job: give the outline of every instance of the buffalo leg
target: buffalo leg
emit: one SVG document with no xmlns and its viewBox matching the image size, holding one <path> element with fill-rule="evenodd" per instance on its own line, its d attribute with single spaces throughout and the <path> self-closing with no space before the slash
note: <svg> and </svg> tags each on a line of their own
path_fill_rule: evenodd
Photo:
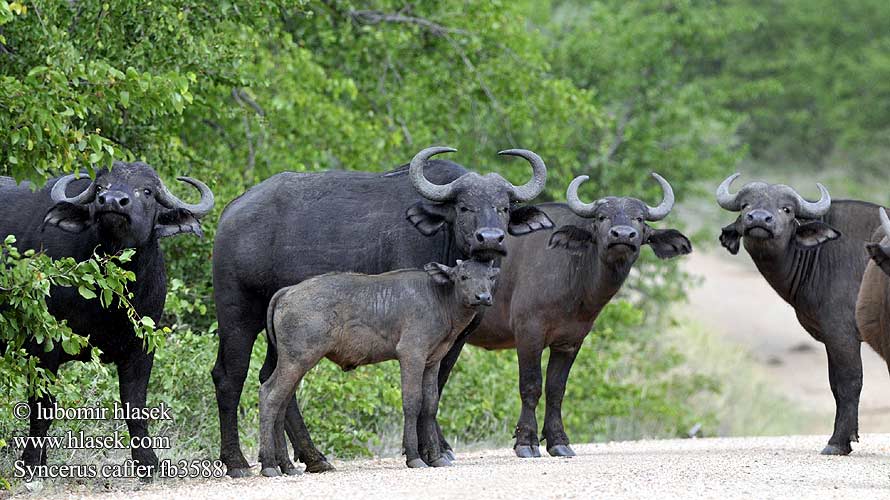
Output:
<svg viewBox="0 0 890 500">
<path fill-rule="evenodd" d="M 30 410 L 30 417 L 29 436 L 41 438 L 46 436 L 52 423 L 52 419 L 39 419 L 38 406 L 45 408 L 52 408 L 56 400 L 49 393 L 45 393 L 42 397 L 38 398 L 30 397 L 28 403 Z M 37 447 L 29 440 L 24 449 L 21 458 L 25 465 L 31 466 L 42 465 L 46 465 L 47 459 L 47 451 L 45 446 Z"/>
<path fill-rule="evenodd" d="M 518 341 L 517 352 L 519 367 L 519 388 L 522 406 L 515 433 L 516 442 L 514 446 L 514 451 L 518 457 L 523 458 L 540 457 L 539 444 L 535 411 L 542 392 L 542 382 L 541 363 L 542 347 L 532 342 L 522 342 L 523 339 L 534 340 L 517 332 L 516 337 Z"/>
<path fill-rule="evenodd" d="M 217 360 L 212 371 L 219 413 L 221 445 L 221 459 L 227 467 L 227 474 L 232 477 L 241 477 L 249 475 L 249 465 L 241 451 L 238 430 L 238 406 L 249 366 L 251 354 L 257 335 L 264 325 L 265 311 L 262 305 L 254 304 L 252 308 L 243 308 L 240 304 L 249 299 L 243 298 L 232 301 L 223 302 L 217 289 L 216 299 L 219 328 L 219 343 Z"/>
<path fill-rule="evenodd" d="M 418 442 L 418 422 L 423 402 L 423 393 L 422 388 L 424 373 L 424 358 L 419 359 L 415 356 L 399 356 L 401 376 L 401 386 L 404 421 L 403 438 L 403 447 L 408 467 L 415 468 L 427 467 L 420 457 Z"/>
<path fill-rule="evenodd" d="M 268 477 L 279 476 L 279 465 L 282 473 L 289 474 L 294 473 L 295 468 L 288 458 L 284 436 L 284 416 L 289 400 L 293 395 L 302 376 L 307 369 L 297 364 L 283 364 L 278 367 L 262 385 L 260 391 L 260 446 L 259 459 L 261 463 L 261 474 Z"/>
<path fill-rule="evenodd" d="M 326 458 L 316 447 L 311 438 L 307 429 L 295 396 L 288 401 L 285 414 L 285 427 L 288 437 L 291 441 L 296 457 L 306 465 L 306 472 L 324 472 L 334 470 L 333 466 L 328 462 Z M 270 344 L 267 347 L 266 357 L 259 374 L 260 382 L 264 383 L 275 369 L 277 362 L 277 353 L 275 347 Z"/>
<path fill-rule="evenodd" d="M 463 348 L 472 332 L 476 329 L 481 322 L 482 314 L 477 314 L 471 322 L 457 338 L 454 343 L 440 363 L 438 374 L 438 385 L 439 401 L 441 401 L 443 391 L 451 372 L 457 361 Z M 445 457 L 452 461 L 456 459 L 452 447 L 445 438 L 441 428 L 436 420 L 437 433 L 439 438 L 439 447 Z"/>
<path fill-rule="evenodd" d="M 438 426 L 436 420 L 439 399 L 438 380 L 439 362 L 427 367 L 423 372 L 422 391 L 422 405 L 418 427 L 421 458 L 428 465 L 435 467 L 451 466 L 450 460 L 442 455 L 439 443 Z"/>
<path fill-rule="evenodd" d="M 836 413 L 833 433 L 826 447 L 822 450 L 822 454 L 831 455 L 846 455 L 852 452 L 851 441 L 858 441 L 858 408 L 862 382 L 861 344 L 855 338 L 849 341 L 826 343 L 826 349 L 828 354 L 829 374 L 829 380 L 836 403 Z"/>
<path fill-rule="evenodd" d="M 153 364 L 153 354 L 139 351 L 131 357 L 118 365 L 119 390 L 122 406 L 132 408 L 142 408 L 146 406 L 148 384 Z M 158 459 L 153 449 L 139 446 L 131 449 L 132 458 L 140 465 L 150 466 L 152 471 L 156 470 L 158 463 Z M 148 438 L 147 419 L 127 419 L 126 422 L 131 438 Z"/>
<path fill-rule="evenodd" d="M 555 350 L 551 348 L 547 372 L 545 389 L 546 393 L 546 409 L 543 434 L 547 444 L 547 451 L 552 456 L 575 456 L 574 452 L 569 445 L 569 440 L 565 432 L 562 417 L 561 409 L 569 374 L 581 345 L 577 345 L 568 350 Z"/>
</svg>

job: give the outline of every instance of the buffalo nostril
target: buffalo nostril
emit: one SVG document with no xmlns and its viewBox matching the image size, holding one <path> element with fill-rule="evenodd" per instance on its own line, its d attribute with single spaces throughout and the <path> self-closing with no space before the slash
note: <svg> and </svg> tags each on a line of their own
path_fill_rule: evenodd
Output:
<svg viewBox="0 0 890 500">
<path fill-rule="evenodd" d="M 753 221 L 754 219 L 753 215 L 750 213 L 748 213 L 746 217 L 748 221 Z"/>
<path fill-rule="evenodd" d="M 506 236 L 502 233 L 500 234 L 499 234 L 497 238 L 497 242 L 500 243 L 504 241 L 505 237 Z"/>
<path fill-rule="evenodd" d="M 106 201 L 105 197 L 104 195 L 100 195 L 98 198 L 98 202 L 100 205 L 104 205 Z"/>
<path fill-rule="evenodd" d="M 637 235 L 636 231 L 631 231 L 628 235 L 629 238 L 635 238 Z"/>
<path fill-rule="evenodd" d="M 476 299 L 480 301 L 486 302 L 491 300 L 491 295 L 488 293 L 482 293 L 476 295 Z"/>
<path fill-rule="evenodd" d="M 123 207 L 128 205 L 130 201 L 128 197 L 124 197 L 119 200 L 119 204 L 122 208 Z"/>
<path fill-rule="evenodd" d="M 764 218 L 764 221 L 768 223 L 773 221 L 773 216 L 771 215 L 769 215 Z"/>
<path fill-rule="evenodd" d="M 478 232 L 475 234 L 477 241 L 482 242 L 484 242 L 484 235 L 481 233 L 483 232 Z"/>
</svg>

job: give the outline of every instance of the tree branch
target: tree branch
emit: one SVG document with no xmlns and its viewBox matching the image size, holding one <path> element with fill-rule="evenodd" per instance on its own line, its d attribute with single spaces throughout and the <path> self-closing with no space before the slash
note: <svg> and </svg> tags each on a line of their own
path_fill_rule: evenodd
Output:
<svg viewBox="0 0 890 500">
<path fill-rule="evenodd" d="M 349 17 L 357 23 L 367 25 L 374 25 L 384 23 L 396 23 L 411 24 L 419 26 L 425 29 L 435 36 L 443 37 L 449 34 L 469 35 L 470 33 L 464 30 L 444 26 L 424 18 L 409 16 L 400 13 L 394 14 L 390 14 L 374 10 L 355 10 L 348 13 Z"/>
</svg>

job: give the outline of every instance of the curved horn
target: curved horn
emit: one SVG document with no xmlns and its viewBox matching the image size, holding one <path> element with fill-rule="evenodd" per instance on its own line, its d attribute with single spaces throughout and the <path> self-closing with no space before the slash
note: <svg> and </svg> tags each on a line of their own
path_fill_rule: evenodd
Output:
<svg viewBox="0 0 890 500">
<path fill-rule="evenodd" d="M 656 179 L 661 186 L 663 193 L 663 201 L 656 207 L 647 206 L 647 221 L 659 221 L 663 219 L 669 214 L 673 207 L 675 200 L 674 194 L 671 185 L 663 177 L 658 174 L 653 172 L 651 175 Z"/>
<path fill-rule="evenodd" d="M 567 203 L 570 209 L 579 216 L 586 217 L 591 217 L 593 214 L 596 208 L 600 203 L 596 201 L 592 203 L 583 203 L 578 196 L 578 189 L 581 184 L 590 178 L 586 175 L 582 175 L 575 178 L 570 184 L 566 193 Z"/>
<path fill-rule="evenodd" d="M 890 219 L 887 214 L 886 210 L 882 206 L 879 210 L 879 214 L 882 228 L 886 236 L 890 239 Z"/>
<path fill-rule="evenodd" d="M 823 216 L 829 210 L 831 203 L 831 198 L 829 192 L 821 183 L 816 183 L 821 193 L 821 197 L 819 201 L 815 202 L 811 202 L 806 200 L 795 191 L 794 192 L 798 200 L 799 206 L 797 216 L 804 218 L 813 219 Z"/>
<path fill-rule="evenodd" d="M 509 149 L 498 152 L 498 155 L 518 156 L 526 160 L 531 164 L 533 171 L 533 177 L 525 184 L 521 186 L 516 186 L 511 184 L 512 190 L 512 198 L 516 201 L 527 202 L 538 196 L 543 190 L 546 184 L 547 171 L 545 163 L 540 156 L 530 150 L 520 149 Z"/>
<path fill-rule="evenodd" d="M 424 197 L 432 201 L 442 202 L 453 198 L 454 181 L 448 184 L 442 185 L 434 184 L 427 180 L 424 175 L 423 168 L 427 161 L 433 156 L 441 153 L 450 152 L 455 152 L 456 149 L 448 147 L 430 147 L 422 150 L 414 156 L 410 163 L 409 173 L 412 183 L 417 191 Z"/>
<path fill-rule="evenodd" d="M 70 198 L 66 196 L 66 187 L 74 180 L 81 178 L 78 174 L 69 174 L 58 179 L 51 192 L 51 197 L 53 201 L 57 203 L 62 202 L 66 202 L 74 204 L 83 204 L 91 202 L 95 196 L 96 190 L 96 184 L 93 180 L 88 187 L 81 193 Z"/>
<path fill-rule="evenodd" d="M 202 182 L 196 179 L 189 177 L 178 177 L 177 180 L 187 183 L 199 190 L 201 194 L 201 200 L 196 204 L 189 204 L 180 200 L 169 191 L 163 181 L 160 181 L 161 191 L 157 193 L 156 198 L 160 204 L 170 209 L 179 208 L 186 210 L 196 217 L 200 218 L 208 214 L 212 209 L 214 205 L 214 196 L 211 190 Z"/>
<path fill-rule="evenodd" d="M 729 192 L 729 188 L 735 179 L 736 179 L 742 174 L 738 173 L 735 173 L 724 180 L 718 187 L 716 193 L 717 201 L 720 207 L 726 210 L 737 212 L 741 210 L 738 199 L 738 194 L 732 194 Z"/>
</svg>

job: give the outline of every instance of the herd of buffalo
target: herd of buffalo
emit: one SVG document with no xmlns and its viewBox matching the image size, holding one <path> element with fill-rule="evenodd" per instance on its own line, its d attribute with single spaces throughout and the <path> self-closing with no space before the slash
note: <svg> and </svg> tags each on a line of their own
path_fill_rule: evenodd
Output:
<svg viewBox="0 0 890 500">
<path fill-rule="evenodd" d="M 587 204 L 579 198 L 578 187 L 589 178 L 580 175 L 568 186 L 565 203 L 530 204 L 545 188 L 547 172 L 544 161 L 530 150 L 512 149 L 498 153 L 523 159 L 532 167 L 531 180 L 518 187 L 494 172 L 484 176 L 434 156 L 455 150 L 434 146 L 418 152 L 409 164 L 385 173 L 350 171 L 278 174 L 247 190 L 226 207 L 219 220 L 213 251 L 213 283 L 219 329 L 218 357 L 212 371 L 219 411 L 222 460 L 233 478 L 250 474 L 238 435 L 238 408 L 255 339 L 265 329 L 269 344 L 260 376 L 260 460 L 263 476 L 299 473 L 289 455 L 287 439 L 308 472 L 334 469 L 312 441 L 294 394 L 305 373 L 324 357 L 346 370 L 387 360 L 399 360 L 404 418 L 403 446 L 408 467 L 450 466 L 455 456 L 436 419 L 440 396 L 465 342 L 486 349 L 517 349 L 521 410 L 514 433 L 516 456 L 540 457 L 538 428 L 535 411 L 543 392 L 547 404 L 540 438 L 551 456 L 574 456 L 562 419 L 562 403 L 570 369 L 598 315 L 621 287 L 645 244 L 662 260 L 691 253 L 691 242 L 680 231 L 649 226 L 671 214 L 675 197 L 669 181 L 653 172 L 664 196 L 655 207 L 633 197 L 605 196 Z M 739 216 L 722 230 L 719 242 L 734 255 L 743 246 L 767 281 L 795 310 L 802 327 L 825 346 L 836 409 L 834 431 L 822 454 L 847 455 L 858 438 L 858 405 L 862 382 L 860 344 L 863 340 L 890 362 L 890 219 L 881 206 L 861 201 L 833 201 L 824 185 L 818 202 L 807 201 L 789 186 L 752 181 L 732 193 L 733 174 L 717 187 L 716 203 Z M 14 234 L 19 250 L 34 249 L 55 258 L 71 257 L 79 261 L 136 248 L 128 268 L 135 273 L 132 304 L 140 315 L 160 321 L 166 295 L 166 272 L 158 238 L 187 233 L 202 235 L 201 220 L 214 208 L 214 194 L 201 180 L 180 177 L 201 194 L 197 204 L 185 203 L 172 194 L 152 167 L 140 162 L 115 162 L 112 168 L 98 171 L 93 179 L 78 173 L 52 179 L 41 190 L 0 176 L 0 236 Z M 49 311 L 102 351 L 102 361 L 117 365 L 122 403 L 143 408 L 154 357 L 137 337 L 125 310 L 104 308 L 69 288 L 55 287 L 48 301 Z M 43 369 L 54 374 L 67 361 L 89 359 L 89 352 L 71 356 L 58 345 L 48 351 L 34 340 L 27 347 Z M 51 394 L 31 398 L 30 436 L 45 436 L 52 421 L 37 418 L 36 405 L 53 406 Z M 26 465 L 46 464 L 46 450 L 29 444 L 21 456 Z M 141 465 L 158 465 L 152 449 L 132 449 L 133 459 Z M 147 436 L 146 420 L 126 421 L 133 437 Z M 550 348 L 545 386 L 541 365 L 543 349 Z"/>
</svg>

